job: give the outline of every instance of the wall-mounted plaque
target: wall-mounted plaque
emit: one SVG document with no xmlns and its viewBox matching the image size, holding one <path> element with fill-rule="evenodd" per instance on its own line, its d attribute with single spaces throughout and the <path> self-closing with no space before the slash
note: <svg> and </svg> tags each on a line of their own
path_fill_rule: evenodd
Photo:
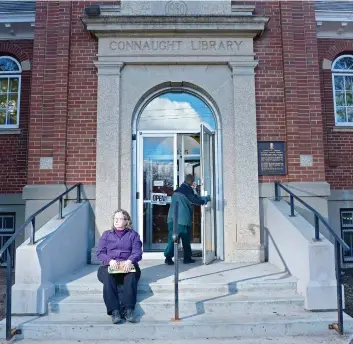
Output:
<svg viewBox="0 0 353 344">
<path fill-rule="evenodd" d="M 286 164 L 285 143 L 277 141 L 272 142 L 268 141 L 266 142 L 258 142 L 258 161 L 259 175 L 286 175 Z"/>
</svg>

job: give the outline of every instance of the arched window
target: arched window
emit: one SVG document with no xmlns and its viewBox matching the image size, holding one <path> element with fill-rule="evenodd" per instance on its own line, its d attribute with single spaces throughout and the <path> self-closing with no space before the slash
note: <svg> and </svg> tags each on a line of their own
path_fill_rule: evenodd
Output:
<svg viewBox="0 0 353 344">
<path fill-rule="evenodd" d="M 332 65 L 333 81 L 334 98 L 335 120 L 336 125 L 346 125 L 353 126 L 353 55 L 342 55 L 335 60 Z"/>
<path fill-rule="evenodd" d="M 0 128 L 19 128 L 19 116 L 20 100 L 21 78 L 21 72 L 22 72 L 20 63 L 15 59 L 9 56 L 0 56 Z"/>
</svg>

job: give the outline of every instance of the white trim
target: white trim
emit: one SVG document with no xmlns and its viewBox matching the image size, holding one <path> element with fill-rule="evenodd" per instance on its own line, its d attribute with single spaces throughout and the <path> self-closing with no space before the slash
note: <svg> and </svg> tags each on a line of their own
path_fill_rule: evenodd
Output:
<svg viewBox="0 0 353 344">
<path fill-rule="evenodd" d="M 6 13 L 8 14 L 1 13 L 0 16 L 0 23 L 34 23 L 35 21 L 35 13 L 30 14 L 26 13 L 21 14 L 17 13 L 18 14 L 14 14 Z"/>
<path fill-rule="evenodd" d="M 13 41 L 20 40 L 33 40 L 34 38 L 34 33 L 30 34 L 19 34 L 15 36 L 13 36 L 9 34 L 1 34 L 0 32 L 0 41 L 4 41 L 13 40 Z"/>
<path fill-rule="evenodd" d="M 324 31 L 322 32 L 318 31 L 317 34 L 317 38 L 320 39 L 328 39 L 343 40 L 352 39 L 352 32 L 343 32 L 341 33 Z"/>
<path fill-rule="evenodd" d="M 342 11 L 324 11 L 318 10 L 316 11 L 315 12 L 316 16 L 316 21 L 319 22 L 343 22 L 341 21 L 349 22 L 353 22 L 353 17 L 352 12 Z"/>
<path fill-rule="evenodd" d="M 0 135 L 17 135 L 21 134 L 21 129 L 17 128 L 11 128 L 5 127 L 7 128 L 0 128 Z"/>
</svg>

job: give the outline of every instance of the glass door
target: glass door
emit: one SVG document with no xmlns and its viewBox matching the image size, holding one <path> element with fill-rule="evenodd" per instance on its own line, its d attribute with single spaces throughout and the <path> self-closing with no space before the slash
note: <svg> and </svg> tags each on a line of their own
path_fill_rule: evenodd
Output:
<svg viewBox="0 0 353 344">
<path fill-rule="evenodd" d="M 179 175 L 179 186 L 184 180 L 186 175 L 190 174 L 194 175 L 195 181 L 195 192 L 199 195 L 201 195 L 201 177 L 200 154 L 200 132 L 196 133 L 190 134 L 178 134 L 178 143 Z M 198 256 L 202 254 L 201 233 L 201 207 L 199 206 L 193 205 L 193 215 L 191 227 L 191 245 L 194 255 Z"/>
<path fill-rule="evenodd" d="M 139 203 L 139 209 L 140 229 L 140 234 L 143 233 L 144 250 L 164 250 L 168 241 L 168 233 L 167 218 L 173 192 L 177 186 L 177 134 L 139 134 L 140 145 L 140 154 L 139 189 L 141 193 Z"/>
<path fill-rule="evenodd" d="M 211 202 L 201 208 L 202 219 L 201 223 L 202 229 L 203 263 L 207 264 L 211 263 L 215 258 L 216 253 L 215 250 L 216 245 L 215 244 L 215 203 L 214 180 L 214 143 L 215 141 L 214 134 L 203 125 L 201 125 L 201 158 L 200 156 L 201 164 L 201 190 L 202 196 L 210 195 L 211 199 Z"/>
</svg>

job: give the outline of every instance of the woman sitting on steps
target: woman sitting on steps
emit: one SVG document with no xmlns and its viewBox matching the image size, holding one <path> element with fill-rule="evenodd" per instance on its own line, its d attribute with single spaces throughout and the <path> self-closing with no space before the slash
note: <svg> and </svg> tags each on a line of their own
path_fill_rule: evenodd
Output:
<svg viewBox="0 0 353 344">
<path fill-rule="evenodd" d="M 122 209 L 114 212 L 112 229 L 105 231 L 100 239 L 97 250 L 97 258 L 102 264 L 98 270 L 98 280 L 103 283 L 103 297 L 107 310 L 107 314 L 112 316 L 112 323 L 117 324 L 122 321 L 122 311 L 117 288 L 118 284 L 123 284 L 123 298 L 122 302 L 126 310 L 124 315 L 126 320 L 130 322 L 135 322 L 134 308 L 136 304 L 137 286 L 141 273 L 138 263 L 142 258 L 142 243 L 138 233 L 131 228 L 132 223 L 129 213 Z"/>
</svg>

